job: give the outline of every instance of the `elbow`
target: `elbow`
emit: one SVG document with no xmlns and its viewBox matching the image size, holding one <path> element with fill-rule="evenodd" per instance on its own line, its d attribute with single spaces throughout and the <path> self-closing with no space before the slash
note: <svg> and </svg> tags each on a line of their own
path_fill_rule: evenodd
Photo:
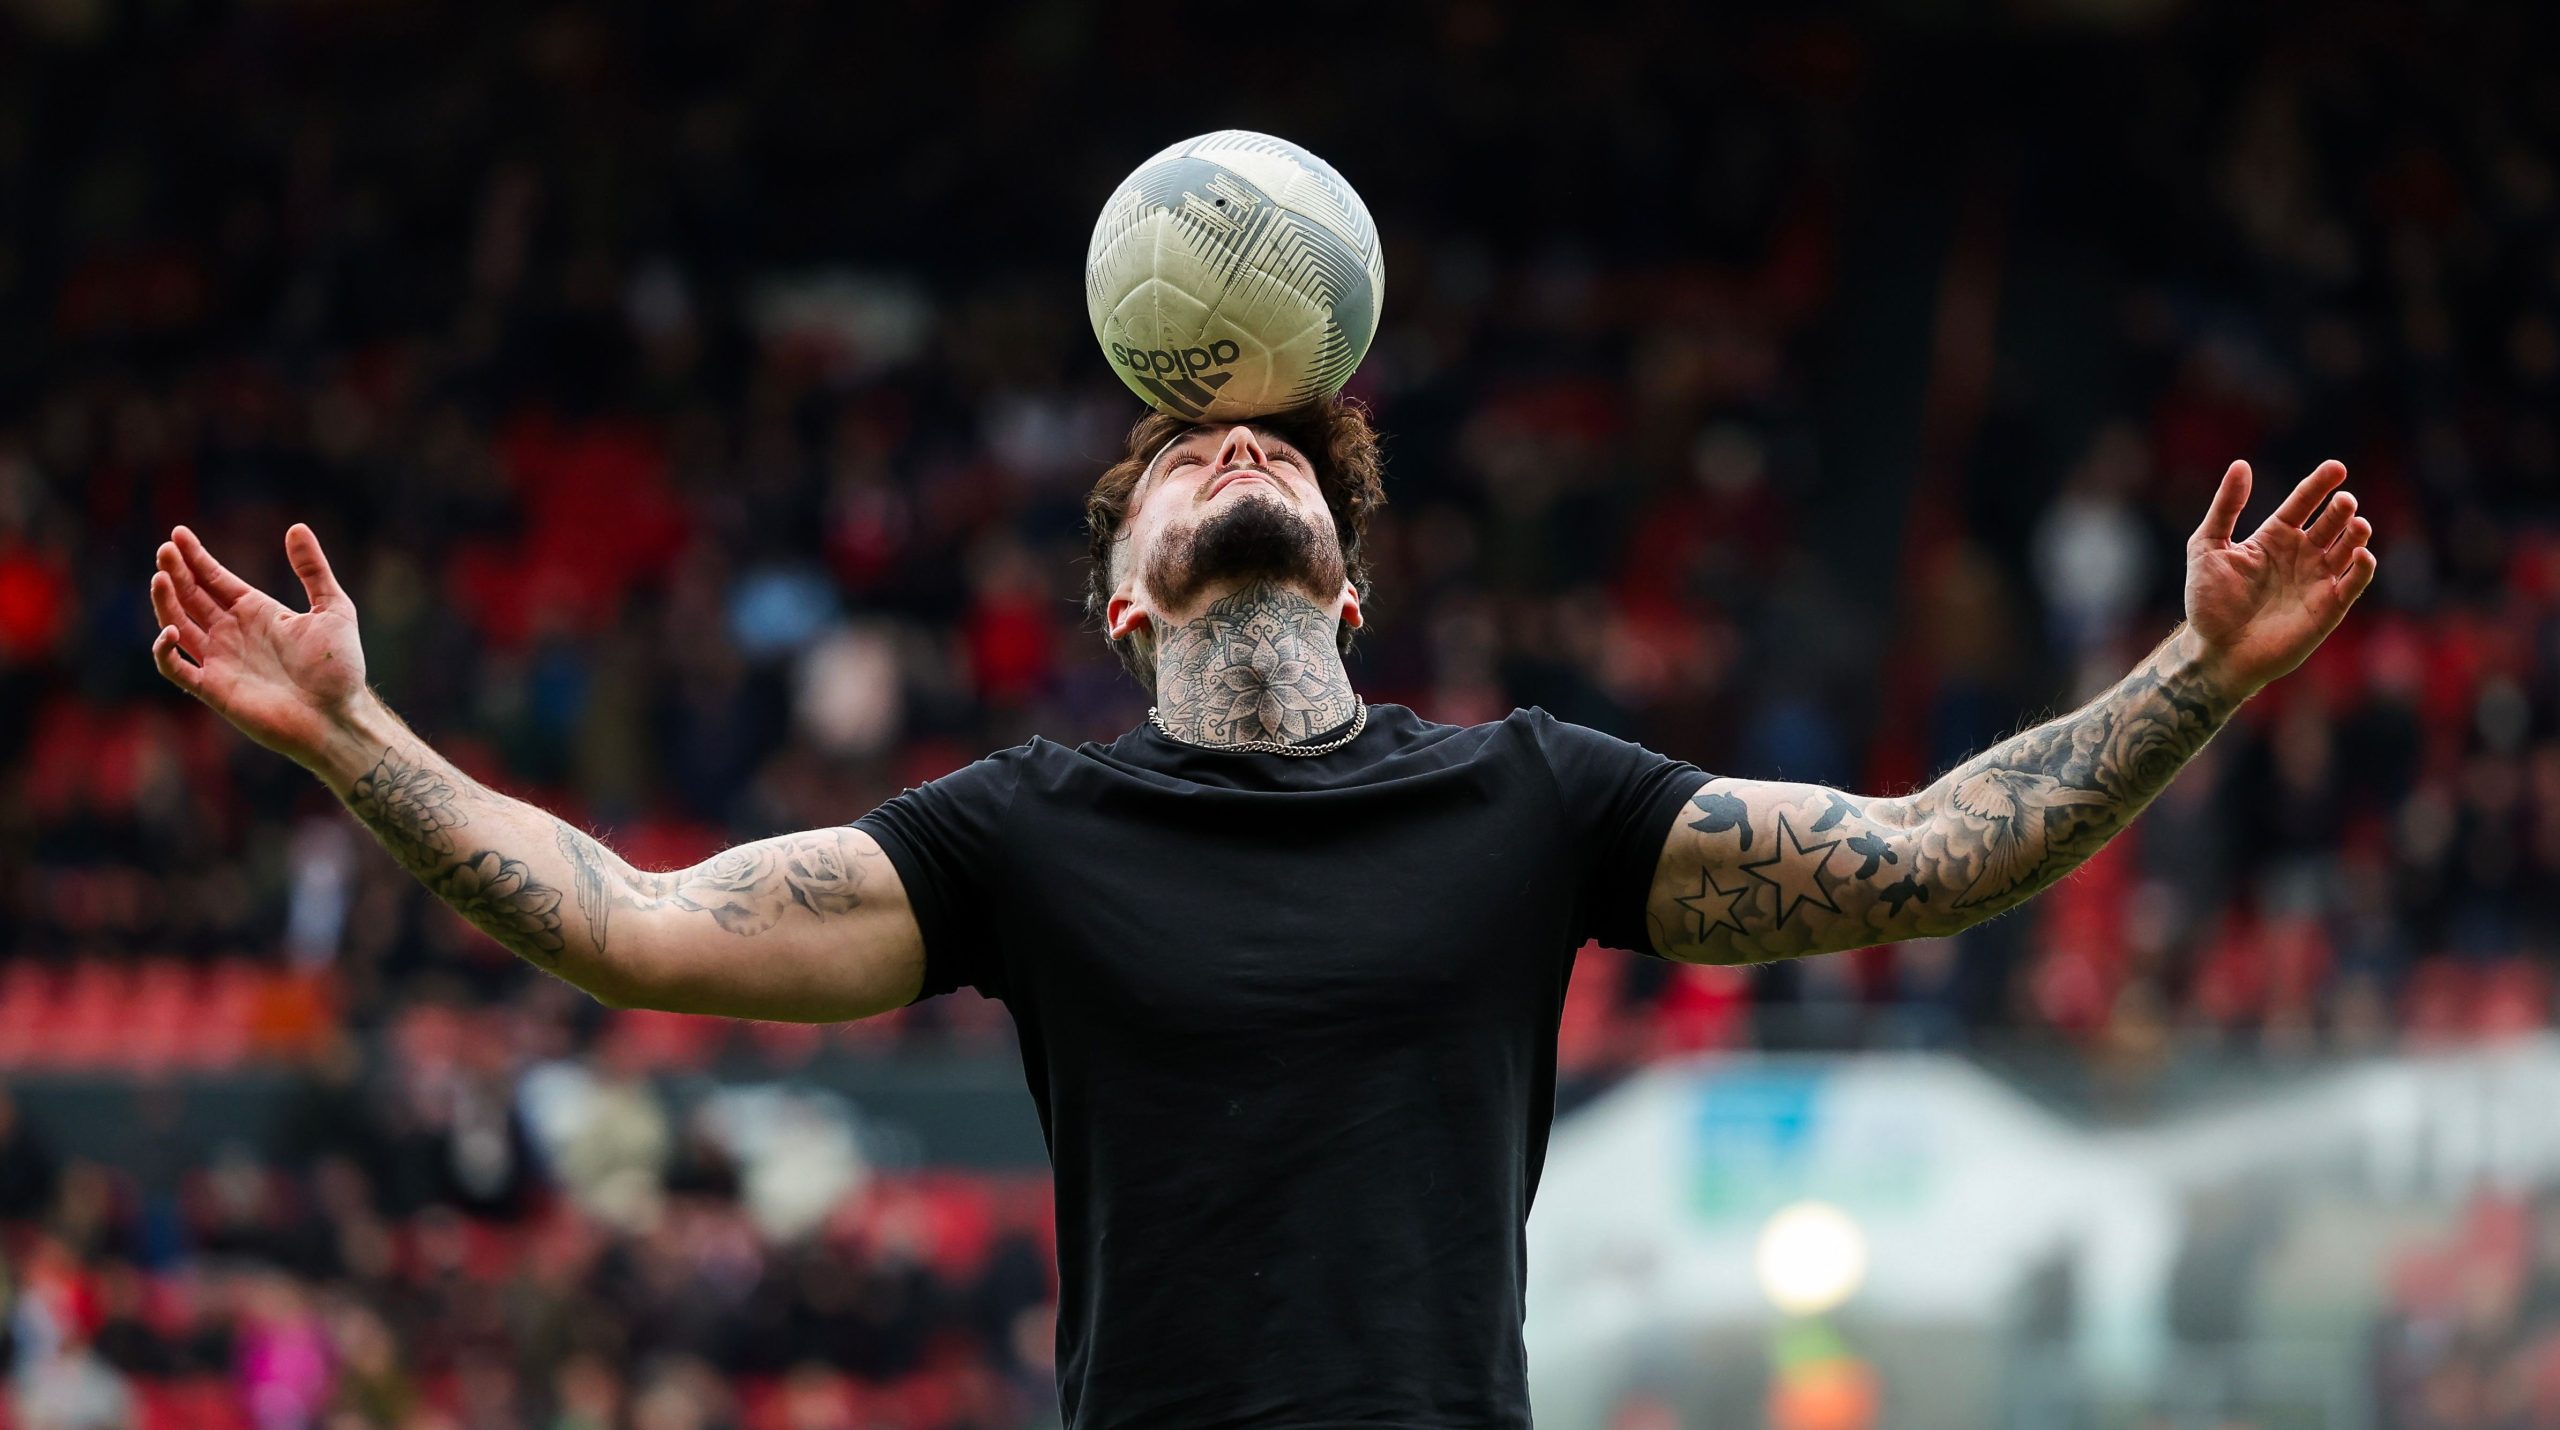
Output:
<svg viewBox="0 0 2560 1430">
<path fill-rule="evenodd" d="M 603 948 L 590 949 L 573 964 L 574 972 L 564 969 L 562 974 L 604 1008 L 619 1011 L 646 1011 L 664 1008 L 669 974 L 680 971 L 681 965 L 671 966 L 647 921 L 635 921 L 629 929 L 616 925 L 609 953 Z"/>
<path fill-rule="evenodd" d="M 1937 913 L 1923 914 L 1914 919 L 1912 937 L 1923 939 L 1939 939 L 1953 937 L 1971 930 L 1998 917 L 2015 904 L 2006 902 L 1995 905 L 1978 904 Z"/>
<path fill-rule="evenodd" d="M 625 994 L 615 990 L 591 985 L 583 990 L 597 1003 L 608 1010 L 621 1011 L 635 1009 L 638 1005 Z"/>
<path fill-rule="evenodd" d="M 645 1010 L 653 1006 L 651 1000 L 630 980 L 607 975 L 599 975 L 576 980 L 578 986 L 604 1008 L 617 1011 Z"/>
</svg>

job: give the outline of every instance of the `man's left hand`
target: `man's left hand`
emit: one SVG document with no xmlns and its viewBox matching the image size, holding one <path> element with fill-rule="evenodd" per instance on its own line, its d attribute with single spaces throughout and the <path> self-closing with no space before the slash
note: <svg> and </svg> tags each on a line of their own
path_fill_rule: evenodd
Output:
<svg viewBox="0 0 2560 1430">
<path fill-rule="evenodd" d="M 2190 630 L 2200 643 L 2204 659 L 2230 682 L 2234 696 L 2248 694 L 2297 667 L 2337 625 L 2374 578 L 2378 562 L 2368 543 L 2374 530 L 2351 493 L 2339 489 L 2348 474 L 2342 462 L 2325 461 L 2298 484 L 2269 518 L 2244 540 L 2233 540 L 2235 526 L 2251 492 L 2252 471 L 2246 461 L 2235 461 L 2226 472 L 2207 514 L 2189 542 L 2184 601 Z"/>
</svg>

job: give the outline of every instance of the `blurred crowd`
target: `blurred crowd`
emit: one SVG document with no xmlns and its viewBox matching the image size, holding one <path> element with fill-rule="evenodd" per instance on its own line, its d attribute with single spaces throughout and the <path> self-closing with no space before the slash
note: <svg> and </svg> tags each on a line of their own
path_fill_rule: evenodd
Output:
<svg viewBox="0 0 2560 1430">
<path fill-rule="evenodd" d="M 2255 456 L 2271 489 L 2334 453 L 2382 531 L 2383 584 L 2309 670 L 2265 696 L 2099 867 L 2022 916 L 1941 946 L 1741 975 L 1634 968 L 1609 991 L 1641 1045 L 1847 1035 L 1880 1017 L 1932 1039 L 2024 1026 L 2133 1054 L 2186 1027 L 2362 1044 L 2471 1015 L 2543 1022 L 2560 861 L 2560 535 L 2560 261 L 2553 108 L 2499 12 L 2412 51 L 2386 10 L 2250 35 L 2195 27 L 2045 64 L 2027 90 L 2044 123 L 1958 103 L 1913 123 L 1968 139 L 1931 177 L 1964 211 L 1912 250 L 1950 328 L 1968 282 L 1996 327 L 1978 397 L 1961 397 L 1960 334 L 1933 339 L 1913 441 L 1877 474 L 1844 457 L 1894 390 L 1842 356 L 1876 321 L 1840 256 L 1890 268 L 1898 250 L 1861 226 L 1900 201 L 1877 128 L 1911 82 L 1857 30 L 1808 22 L 1701 49 L 1719 85 L 1666 91 L 1651 50 L 1453 4 L 1395 21 L 1446 62 L 1416 77 L 1420 135 L 1378 135 L 1337 104 L 1271 99 L 1267 120 L 1340 157 L 1381 215 L 1394 296 L 1356 389 L 1391 435 L 1392 502 L 1356 677 L 1367 695 L 1466 723 L 1530 702 L 1734 773 L 1904 786 L 2122 671 L 2175 617 L 2181 538 L 2226 459 Z M 293 597 L 278 533 L 310 520 L 360 605 L 373 683 L 467 769 L 604 831 L 642 865 L 688 863 L 732 840 L 850 819 L 887 794 L 1035 731 L 1068 741 L 1127 729 L 1141 703 L 1075 616 L 1077 500 L 1136 408 L 1091 352 L 1071 277 L 1089 199 L 1162 135 L 1113 115 L 1020 164 L 1018 126 L 1130 61 L 1111 11 L 1020 11 L 992 42 L 960 17 L 797 10 L 748 30 L 706 12 L 224 9 L 24 15 L 0 185 L 11 197 L 0 415 L 0 740 L 6 956 L 44 967 L 249 959 L 321 976 L 359 1026 L 427 982 L 503 1002 L 532 978 L 401 879 L 308 777 L 159 687 L 145 657 L 150 549 L 183 520 L 253 579 Z M 1568 156 L 1595 193 L 1654 174 L 1644 213 L 1482 212 L 1450 196 Z M 893 54 L 952 54 L 977 100 L 918 129 Z M 1498 95 L 1532 52 L 1593 112 L 1565 134 Z"/>
<path fill-rule="evenodd" d="M 578 1059 L 559 1020 L 516 1013 L 497 1037 L 486 1022 L 427 1013 L 403 1016 L 393 1055 L 371 1072 L 345 1042 L 316 1056 L 271 1149 L 228 1138 L 201 1160 L 164 1148 L 112 1164 L 62 1153 L 0 1088 L 0 1362 L 10 1387 L 0 1424 L 30 1430 L 268 1430 L 272 1427 L 612 1430 L 999 1430 L 1054 1422 L 1054 1234 L 1043 1176 L 886 1172 L 870 1163 L 847 1108 L 806 1092 L 720 1092 L 679 1105 L 636 1063 Z"/>
<path fill-rule="evenodd" d="M 1129 729 L 1144 703 L 1077 616 L 1080 497 L 1139 410 L 1092 350 L 1075 279 L 1093 206 L 1145 154 L 1219 122 L 1281 131 L 1335 160 L 1371 202 L 1388 245 L 1386 320 L 1353 389 L 1390 436 L 1390 496 L 1353 676 L 1367 696 L 1467 723 L 1531 702 L 1721 771 L 1903 789 L 2126 670 L 2178 611 L 2180 545 L 2227 459 L 2255 459 L 2262 499 L 2336 455 L 2379 530 L 2380 584 L 2310 666 L 2254 703 L 2124 839 L 2028 910 L 1951 941 L 1749 972 L 1584 958 L 1563 1035 L 1577 1079 L 1688 1047 L 2033 1039 L 2138 1070 L 2202 1039 L 2267 1054 L 2425 1044 L 2548 1025 L 2560 886 L 2560 97 L 2539 72 L 2552 21 L 2528 6 L 2205 8 L 2136 31 L 1864 25 L 1826 14 L 1747 24 L 1646 4 L 1602 16 L 1444 0 L 1233 36 L 1112 7 L 651 6 L 0 6 L 0 486 L 0 1060 L 102 1067 L 188 1041 L 190 1061 L 329 1056 L 345 1034 L 389 1038 L 423 1000 L 502 1032 L 550 1003 L 542 981 L 415 889 L 309 777 L 161 686 L 148 661 L 151 550 L 180 521 L 250 580 L 294 600 L 280 532 L 310 521 L 360 608 L 372 683 L 472 773 L 596 829 L 641 866 L 688 864 L 731 841 L 833 822 L 1032 731 L 1070 742 Z M 778 1324 L 827 1324 L 841 1257 L 925 1301 L 988 1376 L 1019 1378 L 1020 1257 L 916 1272 L 871 1229 L 800 1242 L 754 1228 L 717 1170 L 673 1160 L 635 1221 L 600 1220 L 547 1171 L 499 1210 L 356 1156 L 196 1168 L 148 1196 L 0 1142 L 18 1354 L 161 1376 L 254 1376 L 252 1402 L 326 1364 L 361 1424 L 431 1381 L 462 1423 L 610 1424 L 593 1397 L 683 1400 L 708 1372 L 794 1375 L 784 1333 L 713 1342 L 685 1324 L 693 1276 Z M 1002 1040 L 1002 1011 L 964 995 L 884 1019 L 862 1046 Z M 643 1381 L 510 1322 L 603 1302 Z M 806 1385 L 940 1373 L 928 1344 L 899 1366 L 817 1365 Z M 551 1061 L 608 1077 L 582 1020 Z M 1162 77 L 1245 73 L 1214 105 Z M 437 1343 L 428 1325 L 474 1326 L 512 1354 Z M 502 1288 L 471 1271 L 486 1236 L 512 1249 Z M 167 1044 L 128 1033 L 137 1003 L 166 1013 Z"/>
<path fill-rule="evenodd" d="M 1139 409 L 1092 350 L 1074 277 L 1094 197 L 1166 137 L 1161 123 L 1106 118 L 1027 165 L 1014 152 L 1025 125 L 1140 63 L 1111 17 L 1040 8 L 996 26 L 926 8 L 878 16 L 808 6 L 743 30 L 713 12 L 391 8 L 350 15 L 176 8 L 33 46 L 8 81 L 31 98 L 0 158 L 14 213 L 0 425 L 0 749 L 9 761 L 0 939 L 22 978 L 0 1016 L 37 1042 L 126 996 L 86 970 L 129 964 L 157 983 L 245 960 L 322 980 L 348 1022 L 370 1028 L 423 989 L 500 1005 L 536 980 L 402 878 L 309 777 L 161 687 L 143 655 L 151 549 L 181 520 L 252 581 L 294 599 L 278 541 L 291 520 L 313 523 L 360 608 L 371 680 L 408 720 L 473 773 L 602 831 L 636 864 L 676 867 L 738 839 L 852 819 L 892 792 L 1036 731 L 1068 741 L 1127 730 L 1144 704 L 1077 616 L 1080 498 Z M 1810 31 L 1733 61 L 1734 92 L 1685 98 L 1663 128 L 1631 93 L 1620 151 L 1578 170 L 1643 184 L 1677 133 L 1705 166 L 1650 198 L 1658 228 L 1559 230 L 1442 203 L 1558 143 L 1508 89 L 1541 34 L 1465 6 L 1397 21 L 1452 62 L 1431 77 L 1450 132 L 1378 137 L 1352 112 L 1277 109 L 1269 119 L 1348 163 L 1384 219 L 1396 300 L 1357 387 L 1393 434 L 1394 496 L 1357 679 L 1369 696 L 1472 722 L 1528 701 L 1726 767 L 1797 749 L 1854 774 L 1859 676 L 1838 643 L 1795 640 L 1851 605 L 1799 529 L 1824 480 L 1801 347 L 1824 311 L 1838 226 L 1845 40 Z M 977 102 L 918 126 L 910 53 L 953 56 Z M 1599 101 L 1651 61 L 1603 45 L 1568 82 Z M 930 1004 L 900 1022 L 1001 1030 L 1001 1010 Z M 1393 60 L 1342 56 L 1344 76 L 1386 77 Z"/>
<path fill-rule="evenodd" d="M 1934 565 L 1940 601 L 1967 606 L 1974 587 L 2025 594 L 2003 632 L 2043 643 L 2080 691 L 2122 667 L 2126 639 L 2149 640 L 2178 592 L 2179 548 L 2213 479 L 2235 454 L 2257 459 L 2260 511 L 2321 457 L 2340 456 L 2377 531 L 2384 573 L 2376 589 L 2304 669 L 2262 694 L 2097 867 L 2038 910 L 2014 1008 L 2132 1060 L 2162 1058 L 2179 1031 L 2286 1053 L 2421 1046 L 2548 1025 L 2560 928 L 2560 457 L 2560 107 L 2511 51 L 2547 42 L 2551 17 L 2479 6 L 2435 18 L 2349 7 L 2336 30 L 2278 23 L 2248 46 L 2199 44 L 2188 89 L 2163 68 L 2138 68 L 2082 102 L 2109 123 L 2023 139 L 2017 158 L 2008 340 L 1959 497 L 1970 534 Z M 2061 336 L 2083 310 L 2051 289 L 2059 269 L 2092 263 L 2091 230 L 2111 235 L 2104 353 Z M 1940 714 L 2004 704 L 1977 634 L 1962 632 L 1935 682 Z"/>
<path fill-rule="evenodd" d="M 2528 1430 L 2560 1422 L 2560 1195 L 2546 1188 L 2531 1196 L 2483 1194 L 2441 1236 L 2421 1241 L 2405 1250 L 2393 1272 L 2389 1304 L 2375 1334 L 2375 1422 L 2380 1430 Z"/>
</svg>

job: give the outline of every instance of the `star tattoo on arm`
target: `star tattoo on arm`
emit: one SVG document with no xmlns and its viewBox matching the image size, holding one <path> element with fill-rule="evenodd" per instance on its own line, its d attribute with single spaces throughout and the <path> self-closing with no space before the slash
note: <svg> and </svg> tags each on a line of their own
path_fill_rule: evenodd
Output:
<svg viewBox="0 0 2560 1430">
<path fill-rule="evenodd" d="M 1735 912 L 1735 904 L 1749 893 L 1752 886 L 1747 882 L 1729 890 L 1717 885 L 1702 867 L 1698 872 L 1700 890 L 1694 895 L 1677 896 L 1676 902 L 1690 914 L 1692 940 L 1703 941 L 1712 931 L 1720 927 L 1729 929 L 1738 934 L 1745 930 Z"/>
<path fill-rule="evenodd" d="M 2182 632 L 2174 634 L 2125 680 L 2080 709 L 2001 741 L 1910 795 L 1860 797 L 1811 784 L 1715 778 L 1689 795 L 1690 808 L 1666 833 L 1646 907 L 1657 953 L 1684 961 L 1732 965 L 1954 934 L 2014 907 L 2078 867 L 2140 811 L 2230 717 L 2242 697 Z M 1735 884 L 1749 891 L 1740 900 L 1725 897 Z"/>
<path fill-rule="evenodd" d="M 1782 810 L 1777 819 L 1777 839 L 1768 859 L 1742 865 L 1744 872 L 1774 888 L 1776 901 L 1775 923 L 1783 926 L 1799 907 L 1807 904 L 1835 914 L 1840 909 L 1820 879 L 1833 852 L 1842 841 L 1832 840 L 1807 845 L 1801 841 Z"/>
</svg>

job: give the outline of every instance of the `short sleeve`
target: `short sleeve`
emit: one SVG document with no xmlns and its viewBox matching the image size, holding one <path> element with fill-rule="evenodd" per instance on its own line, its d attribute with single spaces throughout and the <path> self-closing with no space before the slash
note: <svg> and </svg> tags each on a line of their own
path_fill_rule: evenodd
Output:
<svg viewBox="0 0 2560 1430">
<path fill-rule="evenodd" d="M 1709 777 L 1695 766 L 1595 730 L 1559 720 L 1534 708 L 1527 714 L 1563 801 L 1567 843 L 1579 872 L 1576 933 L 1610 947 L 1653 953 L 1644 909 L 1665 839 L 1680 809 Z"/>
<path fill-rule="evenodd" d="M 921 935 L 926 970 L 918 1001 L 966 985 L 988 998 L 1004 998 L 1003 966 L 991 913 L 999 904 L 986 892 L 1000 881 L 1001 834 L 1018 782 L 1016 752 L 1007 751 L 901 793 L 853 823 L 879 843 L 901 879 Z"/>
</svg>

